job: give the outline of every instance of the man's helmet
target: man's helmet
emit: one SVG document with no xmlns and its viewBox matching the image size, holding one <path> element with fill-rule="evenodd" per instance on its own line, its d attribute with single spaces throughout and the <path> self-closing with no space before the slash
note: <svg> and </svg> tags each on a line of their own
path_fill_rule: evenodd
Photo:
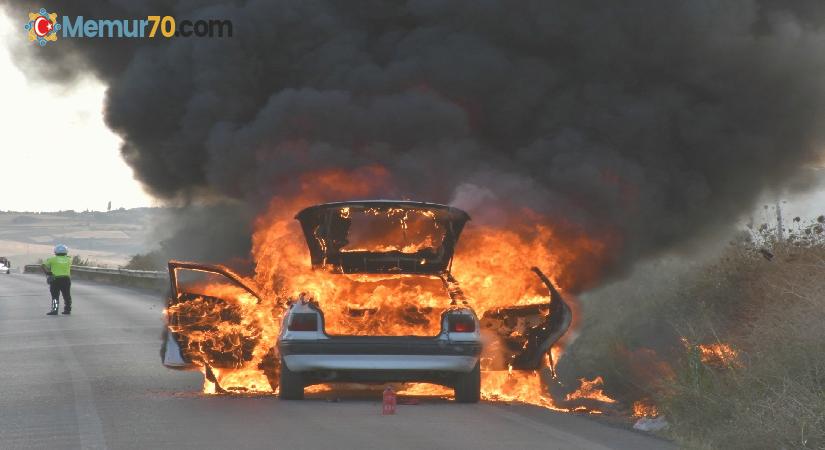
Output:
<svg viewBox="0 0 825 450">
<path fill-rule="evenodd" d="M 55 256 L 56 255 L 67 255 L 68 253 L 68 247 L 62 244 L 58 244 L 54 249 Z"/>
</svg>

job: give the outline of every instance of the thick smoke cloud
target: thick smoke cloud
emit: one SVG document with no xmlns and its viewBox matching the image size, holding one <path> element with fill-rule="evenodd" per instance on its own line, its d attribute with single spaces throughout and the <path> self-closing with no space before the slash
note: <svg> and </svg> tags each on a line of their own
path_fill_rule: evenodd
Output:
<svg viewBox="0 0 825 450">
<path fill-rule="evenodd" d="M 825 105 L 825 6 L 821 2 L 735 1 L 500 1 L 490 0 L 330 1 L 134 2 L 113 0 L 108 2 L 74 1 L 54 5 L 59 14 L 92 17 L 140 17 L 150 14 L 172 14 L 180 19 L 228 18 L 235 24 L 231 39 L 118 40 L 62 40 L 46 49 L 18 48 L 17 53 L 31 73 L 64 82 L 89 69 L 108 83 L 105 121 L 126 140 L 121 150 L 141 181 L 156 195 L 173 199 L 222 194 L 261 209 L 272 195 L 292 189 L 299 174 L 334 167 L 353 168 L 380 163 L 395 176 L 395 191 L 383 195 L 453 203 L 470 208 L 476 220 L 494 220 L 523 205 L 549 217 L 563 217 L 594 232 L 609 229 L 623 236 L 621 265 L 736 219 L 764 189 L 777 188 L 822 148 Z M 23 17 L 25 7 L 6 5 L 9 15 Z"/>
</svg>

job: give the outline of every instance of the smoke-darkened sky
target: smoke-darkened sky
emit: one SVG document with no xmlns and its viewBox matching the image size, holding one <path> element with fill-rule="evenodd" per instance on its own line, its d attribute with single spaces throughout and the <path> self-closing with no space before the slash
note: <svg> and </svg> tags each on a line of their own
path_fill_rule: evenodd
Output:
<svg viewBox="0 0 825 450">
<path fill-rule="evenodd" d="M 825 3 L 742 0 L 712 1 L 643 0 L 627 2 L 587 1 L 311 1 L 118 1 L 68 1 L 55 4 L 4 2 L 6 13 L 20 18 L 41 5 L 62 15 L 92 18 L 132 18 L 169 14 L 181 19 L 217 18 L 233 20 L 232 39 L 63 39 L 40 50 L 31 44 L 15 49 L 31 76 L 69 84 L 77 74 L 92 72 L 107 84 L 105 122 L 124 139 L 122 154 L 151 193 L 164 198 L 227 196 L 261 209 L 270 197 L 293 188 L 298 175 L 322 169 L 384 165 L 394 177 L 394 187 L 381 195 L 451 203 L 468 208 L 476 220 L 497 220 L 492 210 L 528 207 L 547 217 L 563 217 L 593 232 L 609 227 L 623 236 L 623 262 L 671 247 L 684 239 L 735 221 L 765 190 L 778 189 L 794 176 L 799 187 L 800 167 L 822 156 L 825 104 Z"/>
</svg>

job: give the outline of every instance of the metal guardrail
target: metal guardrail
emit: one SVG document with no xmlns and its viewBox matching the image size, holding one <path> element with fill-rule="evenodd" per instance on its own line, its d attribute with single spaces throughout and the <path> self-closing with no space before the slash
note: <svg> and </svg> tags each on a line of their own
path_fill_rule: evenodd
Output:
<svg viewBox="0 0 825 450">
<path fill-rule="evenodd" d="M 117 275 L 122 276 L 136 278 L 165 279 L 168 278 L 168 272 L 164 271 L 150 271 L 140 270 L 103 268 L 99 267 L 81 266 L 73 266 L 71 270 L 74 272 L 83 272 L 95 274 Z"/>
<path fill-rule="evenodd" d="M 72 278 L 118 285 L 134 286 L 155 289 L 167 286 L 168 280 L 168 271 L 153 271 L 137 270 L 83 266 L 71 266 Z M 34 264 L 32 265 L 26 265 L 22 268 L 24 273 L 34 273 L 43 274 L 43 268 L 39 265 Z"/>
<path fill-rule="evenodd" d="M 23 273 L 43 273 L 42 267 L 39 265 L 34 264 L 36 265 L 25 265 L 23 268 Z"/>
<path fill-rule="evenodd" d="M 153 271 L 137 270 L 114 268 L 108 268 L 88 266 L 71 266 L 72 273 L 81 273 L 107 275 L 116 275 L 133 278 L 167 279 L 169 274 L 165 271 Z M 32 264 L 24 266 L 24 273 L 43 273 L 41 265 Z"/>
</svg>

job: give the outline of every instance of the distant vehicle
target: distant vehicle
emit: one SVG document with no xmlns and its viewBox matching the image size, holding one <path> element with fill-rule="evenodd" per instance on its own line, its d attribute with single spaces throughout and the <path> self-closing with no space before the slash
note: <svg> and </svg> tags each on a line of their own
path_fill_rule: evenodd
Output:
<svg viewBox="0 0 825 450">
<path fill-rule="evenodd" d="M 5 257 L 0 257 L 0 273 L 10 274 L 11 272 L 11 262 Z"/>
<path fill-rule="evenodd" d="M 340 287 L 342 297 L 313 299 L 303 294 L 285 301 L 278 340 L 271 343 L 271 361 L 264 360 L 259 367 L 282 399 L 303 399 L 305 386 L 333 382 L 427 382 L 453 388 L 457 402 L 474 403 L 480 400 L 480 377 L 484 329 L 504 331 L 500 347 L 502 368 L 486 366 L 484 370 L 538 370 L 550 348 L 569 327 L 572 313 L 552 284 L 537 268 L 533 269 L 549 290 L 549 303 L 495 308 L 484 312 L 481 321 L 450 272 L 454 250 L 469 215 L 460 209 L 440 204 L 407 201 L 365 200 L 322 204 L 306 208 L 297 214 L 308 247 L 312 269 L 331 275 L 323 279 Z M 168 333 L 161 354 L 165 366 L 180 369 L 203 367 L 207 379 L 217 384 L 215 372 L 240 367 L 252 359 L 260 334 L 236 304 L 221 297 L 221 291 L 201 292 L 196 284 L 183 283 L 178 272 L 200 272 L 228 280 L 262 302 L 259 294 L 228 268 L 197 263 L 169 261 L 172 291 L 168 301 Z M 397 302 L 407 291 L 409 303 Z M 414 304 L 419 298 L 429 300 L 425 303 Z"/>
</svg>

